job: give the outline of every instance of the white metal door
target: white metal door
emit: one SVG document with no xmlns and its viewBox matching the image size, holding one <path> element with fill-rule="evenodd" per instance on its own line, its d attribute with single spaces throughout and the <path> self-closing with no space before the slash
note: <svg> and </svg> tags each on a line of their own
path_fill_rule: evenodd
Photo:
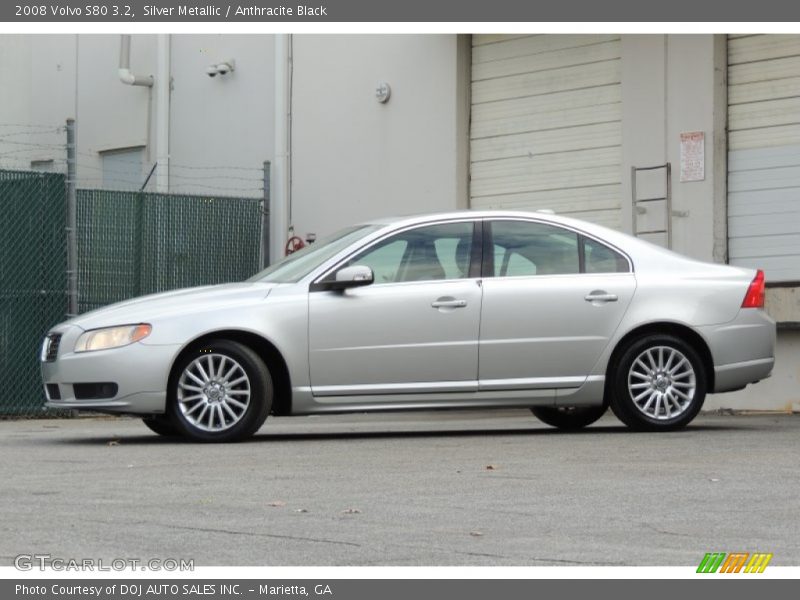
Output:
<svg viewBox="0 0 800 600">
<path fill-rule="evenodd" d="M 470 160 L 470 207 L 533 210 L 546 208 L 616 228 L 620 227 L 621 181 L 621 112 L 620 38 L 614 35 L 474 35 L 472 53 Z"/>
<path fill-rule="evenodd" d="M 763 269 L 769 281 L 800 281 L 800 35 L 731 35 L 728 41 L 728 218 L 729 256 L 731 264 Z"/>
</svg>

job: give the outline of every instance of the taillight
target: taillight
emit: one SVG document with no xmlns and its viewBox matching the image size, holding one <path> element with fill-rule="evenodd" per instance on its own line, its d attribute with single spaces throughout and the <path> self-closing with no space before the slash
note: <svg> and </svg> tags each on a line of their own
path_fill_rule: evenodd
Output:
<svg viewBox="0 0 800 600">
<path fill-rule="evenodd" d="M 756 275 L 750 284 L 742 304 L 742 308 L 764 308 L 765 290 L 765 281 L 764 272 L 759 269 L 756 274 Z"/>
</svg>

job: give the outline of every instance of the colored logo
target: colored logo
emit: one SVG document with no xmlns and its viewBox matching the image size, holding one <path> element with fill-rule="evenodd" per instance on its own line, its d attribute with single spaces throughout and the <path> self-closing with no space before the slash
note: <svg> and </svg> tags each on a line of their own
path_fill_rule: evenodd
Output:
<svg viewBox="0 0 800 600">
<path fill-rule="evenodd" d="M 718 553 L 706 553 L 695 572 L 700 573 L 763 573 L 773 556 L 773 553 L 752 553 L 740 552 L 725 554 L 727 553 L 716 552 Z"/>
</svg>

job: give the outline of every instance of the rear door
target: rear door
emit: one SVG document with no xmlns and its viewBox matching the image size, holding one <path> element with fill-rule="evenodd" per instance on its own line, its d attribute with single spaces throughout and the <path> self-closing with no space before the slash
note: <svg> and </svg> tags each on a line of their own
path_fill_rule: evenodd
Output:
<svg viewBox="0 0 800 600">
<path fill-rule="evenodd" d="M 500 219 L 488 221 L 485 228 L 483 296 L 479 358 L 479 382 L 481 390 L 560 388 L 579 387 L 586 380 L 619 324 L 632 298 L 636 284 L 628 259 L 607 245 L 571 230 L 547 223 L 524 220 Z"/>
</svg>

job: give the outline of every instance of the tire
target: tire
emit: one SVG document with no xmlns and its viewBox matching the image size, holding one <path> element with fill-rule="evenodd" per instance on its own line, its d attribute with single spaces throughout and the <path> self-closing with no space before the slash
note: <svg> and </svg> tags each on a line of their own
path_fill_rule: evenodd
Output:
<svg viewBox="0 0 800 600">
<path fill-rule="evenodd" d="M 635 339 L 624 349 L 619 359 L 610 370 L 610 406 L 617 417 L 631 429 L 645 431 L 670 431 L 684 427 L 695 418 L 702 406 L 707 392 L 707 377 L 701 357 L 693 347 L 680 338 L 667 334 L 654 334 Z"/>
<path fill-rule="evenodd" d="M 593 423 L 605 414 L 607 407 L 605 404 L 598 406 L 560 407 L 535 407 L 531 408 L 532 413 L 540 420 L 546 424 L 564 430 L 579 430 Z"/>
<path fill-rule="evenodd" d="M 170 419 L 167 415 L 155 415 L 143 418 L 142 420 L 146 427 L 160 436 L 171 437 L 180 435 L 178 431 Z"/>
<path fill-rule="evenodd" d="M 194 441 L 203 442 L 236 442 L 249 438 L 263 425 L 271 408 L 273 396 L 273 385 L 269 370 L 259 356 L 247 346 L 230 340 L 220 339 L 210 341 L 189 351 L 175 364 L 170 378 L 168 405 L 171 419 L 179 433 Z"/>
</svg>

